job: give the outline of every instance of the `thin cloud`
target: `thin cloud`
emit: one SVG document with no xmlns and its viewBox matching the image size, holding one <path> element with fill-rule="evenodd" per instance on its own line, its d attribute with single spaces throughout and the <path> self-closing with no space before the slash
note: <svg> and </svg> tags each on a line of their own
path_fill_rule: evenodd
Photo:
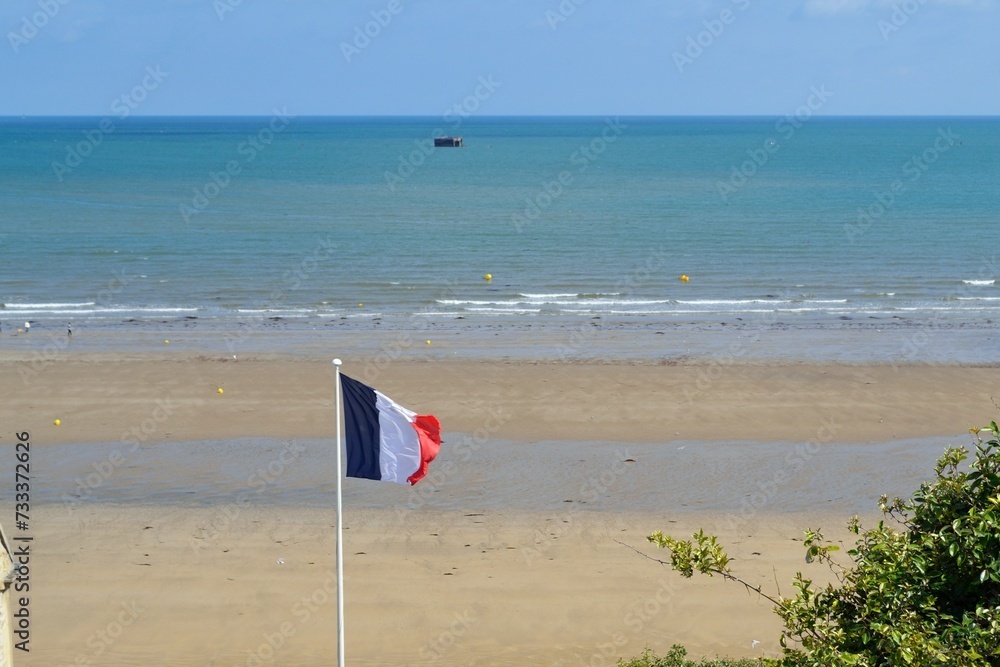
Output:
<svg viewBox="0 0 1000 667">
<path fill-rule="evenodd" d="M 962 6 L 982 10 L 991 9 L 996 5 L 995 0 L 930 0 L 933 4 Z"/>
<path fill-rule="evenodd" d="M 106 21 L 103 17 L 95 17 L 86 19 L 79 19 L 73 22 L 65 31 L 61 36 L 60 41 L 67 43 L 77 42 L 87 35 L 94 26 L 98 26 Z"/>
<path fill-rule="evenodd" d="M 888 7 L 898 4 L 901 0 L 807 0 L 804 9 L 805 16 L 826 17 L 855 14 L 863 11 L 874 5 L 881 8 Z M 921 0 L 919 4 L 951 6 L 980 10 L 991 10 L 996 4 L 996 0 Z"/>
<path fill-rule="evenodd" d="M 806 16 L 832 16 L 855 13 L 865 8 L 870 4 L 870 0 L 808 0 L 804 8 Z"/>
</svg>

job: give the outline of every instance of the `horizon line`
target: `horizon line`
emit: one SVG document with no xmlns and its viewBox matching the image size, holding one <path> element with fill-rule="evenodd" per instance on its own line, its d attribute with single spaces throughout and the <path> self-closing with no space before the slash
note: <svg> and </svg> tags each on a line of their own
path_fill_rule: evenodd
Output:
<svg viewBox="0 0 1000 667">
<path fill-rule="evenodd" d="M 582 119 L 619 117 L 639 119 L 768 119 L 788 117 L 795 114 L 652 114 L 604 113 L 600 114 L 493 114 L 473 115 L 463 118 L 463 122 L 488 119 L 578 118 Z M 98 118 L 116 118 L 120 120 L 174 118 L 266 118 L 274 114 L 258 113 L 206 114 L 194 113 L 188 114 L 171 113 L 167 114 L 131 114 L 123 118 L 118 114 L 0 114 L 0 119 Z M 811 119 L 938 118 L 968 118 L 991 119 L 1000 118 L 1000 114 L 960 114 L 815 114 Z M 291 118 L 332 119 L 416 119 L 441 120 L 441 116 L 437 114 L 320 114 L 304 113 L 296 115 L 288 114 Z"/>
</svg>

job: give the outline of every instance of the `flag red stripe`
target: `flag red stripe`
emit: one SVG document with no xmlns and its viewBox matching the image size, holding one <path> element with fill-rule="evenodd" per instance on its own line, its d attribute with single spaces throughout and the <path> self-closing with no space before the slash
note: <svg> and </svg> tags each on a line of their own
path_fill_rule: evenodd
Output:
<svg viewBox="0 0 1000 667">
<path fill-rule="evenodd" d="M 436 417 L 429 415 L 416 415 L 415 420 L 411 423 L 417 433 L 420 445 L 421 455 L 421 461 L 420 466 L 416 472 L 408 478 L 408 482 L 413 486 L 427 474 L 429 464 L 437 455 L 440 449 L 441 442 L 439 422 Z"/>
</svg>

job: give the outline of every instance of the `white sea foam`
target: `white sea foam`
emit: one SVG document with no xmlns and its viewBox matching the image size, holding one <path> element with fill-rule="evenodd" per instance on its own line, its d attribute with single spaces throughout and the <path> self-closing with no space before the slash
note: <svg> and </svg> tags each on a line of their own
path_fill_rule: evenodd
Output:
<svg viewBox="0 0 1000 667">
<path fill-rule="evenodd" d="M 736 305 L 759 304 L 777 304 L 792 303 L 788 300 L 770 299 L 703 299 L 701 300 L 677 300 L 676 303 L 686 305 L 704 305 L 708 306 L 715 305 Z"/>
<path fill-rule="evenodd" d="M 640 316 L 663 315 L 668 315 L 675 314 L 681 311 L 667 310 L 593 310 L 591 311 L 574 311 L 574 313 L 601 315 L 625 315 Z M 694 312 L 701 312 L 699 311 L 691 311 Z"/>
<path fill-rule="evenodd" d="M 525 303 L 522 301 L 510 301 L 506 302 L 500 301 L 474 300 L 462 300 L 442 299 L 435 302 L 442 305 L 488 305 L 506 303 Z"/>
<path fill-rule="evenodd" d="M 995 310 L 994 308 L 984 307 L 980 308 L 969 305 L 967 306 L 936 306 L 906 306 L 895 308 L 895 310 L 910 312 L 931 312 L 935 313 L 940 312 L 980 312 L 984 310 Z"/>
<path fill-rule="evenodd" d="M 663 314 L 676 315 L 710 315 L 714 316 L 723 315 L 745 315 L 759 313 L 771 313 L 775 311 L 768 309 L 748 309 L 737 312 L 722 310 L 703 310 L 679 309 L 678 310 L 662 311 Z M 651 314 L 659 314 L 656 311 Z"/>
<path fill-rule="evenodd" d="M 37 316 L 54 315 L 84 315 L 107 314 L 140 313 L 150 314 L 198 312 L 199 308 L 168 308 L 146 307 L 108 307 L 106 308 L 72 309 L 16 310 L 12 311 L 8 309 L 0 312 L 8 315 L 15 314 L 33 314 Z"/>
<path fill-rule="evenodd" d="M 571 306 L 581 306 L 590 307 L 603 305 L 607 306 L 636 305 L 661 305 L 675 303 L 671 300 L 628 299 L 591 299 L 583 302 L 577 301 L 563 301 L 559 300 L 546 302 L 546 305 Z"/>
<path fill-rule="evenodd" d="M 550 299 L 557 299 L 574 298 L 578 297 L 578 293 L 563 293 L 541 294 L 522 293 L 517 296 L 530 299 L 541 299 L 545 300 Z"/>
<path fill-rule="evenodd" d="M 541 312 L 541 308 L 500 308 L 478 307 L 467 308 L 468 311 L 483 314 L 520 314 L 537 313 Z"/>
<path fill-rule="evenodd" d="M 995 284 L 995 280 L 974 280 L 964 280 L 962 281 L 964 284 L 978 286 L 989 286 Z"/>
<path fill-rule="evenodd" d="M 27 309 L 41 311 L 39 310 L 74 308 L 80 308 L 97 305 L 94 302 L 83 302 L 79 303 L 7 303 L 5 309 L 9 311 L 13 309 Z"/>
<path fill-rule="evenodd" d="M 272 314 L 303 314 L 312 313 L 313 309 L 237 309 L 237 312 L 247 314 L 263 314 L 267 313 Z"/>
<path fill-rule="evenodd" d="M 675 303 L 671 300 L 627 299 L 589 299 L 585 301 L 557 299 L 553 298 L 548 300 L 505 299 L 499 300 L 466 300 L 444 299 L 435 301 L 440 305 L 467 306 L 573 306 L 592 307 L 596 305 L 654 305 Z"/>
</svg>

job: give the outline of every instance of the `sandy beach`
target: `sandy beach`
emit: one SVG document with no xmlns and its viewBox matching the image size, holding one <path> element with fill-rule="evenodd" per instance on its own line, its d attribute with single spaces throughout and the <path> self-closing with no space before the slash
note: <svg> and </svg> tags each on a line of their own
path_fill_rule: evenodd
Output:
<svg viewBox="0 0 1000 667">
<path fill-rule="evenodd" d="M 471 434 L 496 422 L 491 435 L 514 440 L 615 440 L 658 443 L 677 439 L 805 442 L 831 431 L 828 441 L 871 442 L 955 434 L 980 421 L 995 409 L 989 397 L 999 393 L 1000 367 L 918 364 L 744 363 L 704 362 L 664 364 L 650 361 L 559 362 L 399 360 L 382 365 L 364 358 L 343 366 L 343 372 L 392 396 L 403 396 L 411 409 L 437 414 L 446 431 Z M 67 351 L 41 366 L 5 357 L 0 362 L 6 381 L 0 389 L 5 411 L 42 443 L 76 442 L 189 440 L 246 436 L 329 438 L 334 429 L 334 370 L 328 358 L 259 356 L 234 361 L 223 355 L 150 353 L 143 355 L 87 354 L 79 358 Z"/>
<path fill-rule="evenodd" d="M 396 360 L 380 366 L 370 357 L 343 369 L 416 410 L 437 414 L 445 428 L 445 449 L 427 481 L 412 489 L 350 479 L 345 491 L 348 662 L 360 665 L 614 665 L 618 658 L 682 643 L 695 655 L 775 655 L 780 624 L 765 602 L 720 579 L 684 580 L 619 542 L 663 558 L 645 545 L 644 535 L 659 529 L 683 536 L 703 526 L 719 533 L 746 579 L 787 593 L 791 574 L 804 567 L 800 531 L 818 526 L 835 538 L 853 511 L 871 516 L 880 492 L 906 492 L 929 474 L 936 454 L 949 442 L 965 444 L 964 430 L 991 417 L 1000 371 L 993 367 L 811 363 L 712 363 Z M 328 665 L 335 659 L 333 498 L 321 500 L 331 482 L 316 462 L 334 429 L 333 370 L 328 359 L 303 355 L 242 357 L 176 352 L 62 353 L 42 367 L 11 351 L 0 360 L 5 445 L 15 432 L 30 432 L 37 499 L 33 509 L 32 650 L 27 665 Z M 4 484 L 5 525 L 10 532 L 13 498 Z M 258 494 L 250 475 L 270 470 Z"/>
</svg>

